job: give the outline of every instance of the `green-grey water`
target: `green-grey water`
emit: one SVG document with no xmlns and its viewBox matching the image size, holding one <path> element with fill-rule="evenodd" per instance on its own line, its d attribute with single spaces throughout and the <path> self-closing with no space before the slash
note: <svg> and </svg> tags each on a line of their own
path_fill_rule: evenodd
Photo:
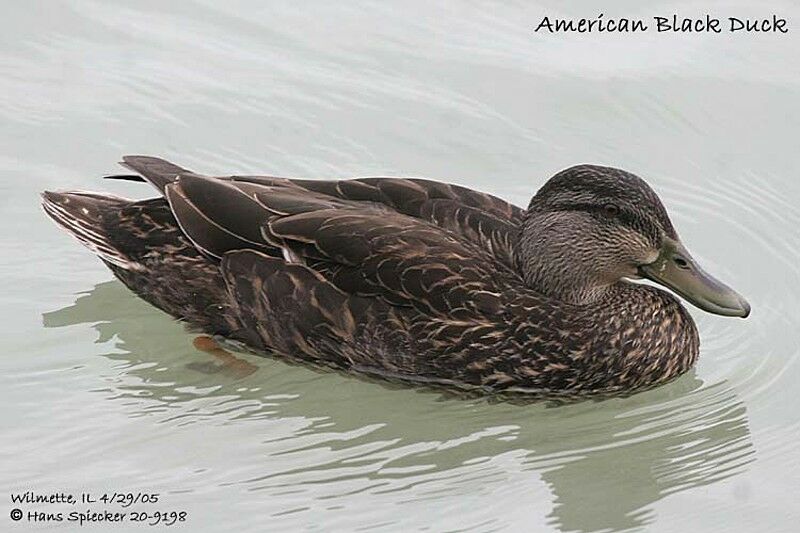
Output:
<svg viewBox="0 0 800 533">
<path fill-rule="evenodd" d="M 144 511 L 187 511 L 187 521 L 170 527 L 204 531 L 795 531 L 799 520 L 800 420 L 796 393 L 800 375 L 800 185 L 797 180 L 800 139 L 800 7 L 791 2 L 714 2 L 705 7 L 675 2 L 614 2 L 604 7 L 607 16 L 702 15 L 766 17 L 774 12 L 789 19 L 790 33 L 775 35 L 541 35 L 531 30 L 542 15 L 596 17 L 599 8 L 592 2 L 406 2 L 114 1 L 77 0 L 5 3 L 0 31 L 0 315 L 5 347 L 0 363 L 0 471 L 1 531 L 75 530 L 72 523 L 11 522 L 11 508 L 70 511 L 65 506 L 12 504 L 10 494 L 22 492 L 158 492 L 160 504 L 132 506 Z M 242 354 L 257 370 L 245 377 L 229 372 L 191 344 L 193 337 L 167 316 L 131 295 L 89 252 L 54 226 L 40 210 L 38 195 L 43 189 L 90 189 L 143 198 L 152 193 L 144 184 L 99 181 L 126 152 L 159 155 L 206 173 L 266 173 L 310 178 L 364 175 L 419 175 L 467 185 L 524 205 L 546 178 L 567 165 L 588 162 L 623 167 L 645 177 L 660 194 L 687 246 L 707 268 L 748 297 L 754 313 L 744 322 L 692 311 L 702 335 L 701 359 L 695 370 L 666 386 L 627 398 L 560 406 L 496 403 L 386 385 Z M 142 524 L 92 524 L 95 531 L 144 531 Z"/>
</svg>

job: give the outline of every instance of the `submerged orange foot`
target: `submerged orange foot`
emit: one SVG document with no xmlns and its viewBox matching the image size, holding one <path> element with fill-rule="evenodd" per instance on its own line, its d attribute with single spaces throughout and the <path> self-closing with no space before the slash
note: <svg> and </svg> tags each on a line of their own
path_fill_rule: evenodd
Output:
<svg viewBox="0 0 800 533">
<path fill-rule="evenodd" d="M 208 373 L 213 373 L 221 371 L 238 379 L 246 377 L 250 375 L 256 371 L 258 367 L 247 361 L 239 358 L 222 348 L 212 337 L 205 335 L 200 335 L 193 340 L 194 347 L 200 351 L 207 353 L 213 356 L 220 364 L 206 365 L 192 365 L 193 368 Z"/>
</svg>

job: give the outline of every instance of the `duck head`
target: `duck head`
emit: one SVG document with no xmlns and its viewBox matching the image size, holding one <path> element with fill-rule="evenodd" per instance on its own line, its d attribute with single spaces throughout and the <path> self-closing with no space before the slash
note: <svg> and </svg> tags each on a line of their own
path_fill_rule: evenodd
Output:
<svg viewBox="0 0 800 533">
<path fill-rule="evenodd" d="M 701 309 L 719 315 L 745 317 L 750 313 L 750 306 L 742 296 L 704 271 L 682 244 L 660 199 L 644 180 L 628 172 L 614 168 L 590 165 L 580 165 L 563 170 L 551 178 L 532 198 L 520 231 L 516 263 L 527 285 L 545 295 L 575 304 L 588 304 L 600 300 L 608 289 L 624 278 L 646 278 L 670 289 Z"/>
</svg>

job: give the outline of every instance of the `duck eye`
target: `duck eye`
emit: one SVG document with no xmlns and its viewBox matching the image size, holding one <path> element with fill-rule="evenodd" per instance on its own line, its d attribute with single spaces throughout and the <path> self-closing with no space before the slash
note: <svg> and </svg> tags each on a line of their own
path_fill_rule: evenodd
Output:
<svg viewBox="0 0 800 533">
<path fill-rule="evenodd" d="M 619 215 L 619 207 L 613 204 L 605 204 L 602 209 L 602 213 L 604 217 L 609 218 L 613 218 Z"/>
</svg>

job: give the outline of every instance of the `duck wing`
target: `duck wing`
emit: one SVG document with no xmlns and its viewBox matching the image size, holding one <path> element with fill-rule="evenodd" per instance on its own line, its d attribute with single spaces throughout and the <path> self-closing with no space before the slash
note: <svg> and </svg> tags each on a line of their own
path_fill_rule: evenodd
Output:
<svg viewBox="0 0 800 533">
<path fill-rule="evenodd" d="M 291 254 L 322 274 L 336 286 L 350 293 L 362 296 L 378 296 L 393 305 L 414 307 L 425 315 L 461 319 L 478 318 L 497 311 L 501 294 L 514 284 L 515 276 L 511 270 L 493 260 L 492 256 L 471 243 L 457 238 L 435 225 L 397 213 L 384 214 L 344 208 L 340 209 L 325 209 L 276 217 L 262 227 L 265 236 L 290 250 Z"/>
<path fill-rule="evenodd" d="M 292 186 L 324 197 L 382 206 L 402 214 L 430 222 L 488 250 L 508 266 L 513 266 L 513 245 L 516 240 L 524 210 L 497 197 L 460 186 L 419 178 L 373 177 L 344 180 L 301 180 L 251 176 L 229 178 L 235 181 L 271 185 Z"/>
<path fill-rule="evenodd" d="M 345 180 L 306 180 L 264 176 L 228 176 L 215 179 L 232 183 L 249 193 L 255 192 L 254 186 L 262 186 L 276 194 L 291 191 L 295 202 L 300 198 L 322 202 L 341 201 L 337 205 L 347 204 L 365 209 L 381 208 L 430 222 L 491 252 L 496 259 L 508 266 L 513 266 L 513 248 L 525 210 L 494 196 L 455 185 L 419 178 L 374 177 Z M 122 165 L 140 173 L 142 177 L 128 175 L 108 176 L 106 178 L 148 181 L 165 195 L 166 186 L 181 176 L 200 176 L 188 170 L 162 159 L 148 156 L 124 156 Z"/>
<path fill-rule="evenodd" d="M 156 157 L 136 155 L 123 156 L 123 160 L 119 164 L 138 173 L 138 175 L 115 175 L 105 176 L 105 179 L 115 179 L 135 181 L 145 181 L 151 184 L 164 196 L 166 185 L 173 182 L 179 175 L 188 174 L 195 174 L 190 171 L 173 163 Z"/>
<path fill-rule="evenodd" d="M 500 293 L 520 282 L 513 270 L 495 258 L 491 251 L 462 236 L 430 222 L 401 213 L 382 203 L 348 200 L 280 182 L 270 184 L 222 180 L 194 175 L 184 175 L 165 187 L 167 199 L 180 227 L 197 248 L 213 258 L 225 259 L 235 251 L 250 250 L 306 266 L 346 293 L 359 296 L 376 296 L 393 305 L 412 307 L 429 316 L 441 316 L 453 319 L 485 316 L 498 310 Z M 234 258 L 222 261 L 223 272 L 230 286 L 236 286 Z"/>
</svg>

